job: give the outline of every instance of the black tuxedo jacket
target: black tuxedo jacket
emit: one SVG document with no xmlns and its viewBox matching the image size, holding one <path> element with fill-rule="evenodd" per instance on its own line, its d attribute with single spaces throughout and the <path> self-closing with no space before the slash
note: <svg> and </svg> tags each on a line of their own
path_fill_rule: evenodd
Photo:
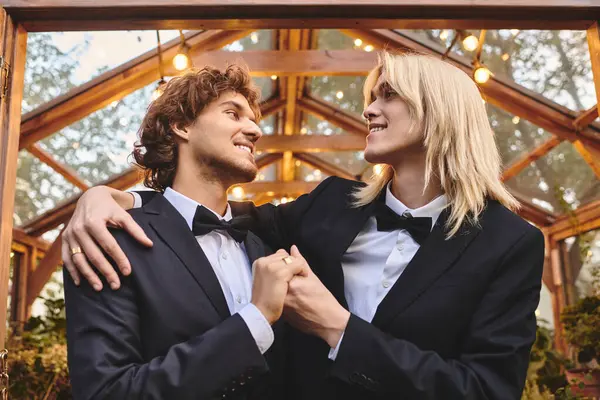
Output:
<svg viewBox="0 0 600 400">
<path fill-rule="evenodd" d="M 101 293 L 95 292 L 84 280 L 79 288 L 65 275 L 65 289 L 67 320 L 68 358 L 74 399 L 171 399 L 175 400 L 224 398 L 247 399 L 281 399 L 283 361 L 282 334 L 275 328 L 276 341 L 264 356 L 260 352 L 246 324 L 238 314 L 231 316 L 219 282 L 211 266 L 181 214 L 162 195 L 158 194 L 142 208 L 130 212 L 155 245 L 151 249 L 144 248 L 124 232 L 114 229 L 113 234 L 131 262 L 133 274 L 119 277 L 123 286 L 115 292 L 105 283 Z M 251 231 L 244 244 L 251 263 L 257 258 L 267 255 L 269 251 Z"/>
<path fill-rule="evenodd" d="M 464 225 L 452 239 L 446 240 L 444 226 L 448 213 L 443 212 L 432 232 L 379 306 L 371 324 L 352 314 L 335 362 L 328 360 L 329 347 L 323 340 L 290 330 L 291 383 L 288 389 L 290 399 L 422 399 L 441 400 L 458 399 L 499 400 L 520 399 L 526 375 L 530 348 L 536 336 L 535 311 L 539 302 L 544 253 L 544 238 L 540 231 L 495 201 L 489 200 L 477 227 Z M 279 207 L 268 205 L 256 208 L 250 203 L 237 203 L 233 213 L 251 213 L 258 222 L 255 232 L 273 248 L 287 248 L 296 243 L 320 279 L 343 306 L 347 307 L 341 258 L 372 214 L 372 205 L 356 208 L 350 206 L 350 195 L 361 183 L 329 177 L 311 193 Z"/>
</svg>

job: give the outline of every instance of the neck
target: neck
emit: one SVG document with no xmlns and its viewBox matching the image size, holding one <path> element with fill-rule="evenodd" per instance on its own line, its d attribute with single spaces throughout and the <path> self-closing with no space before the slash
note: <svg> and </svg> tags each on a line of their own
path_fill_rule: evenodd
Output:
<svg viewBox="0 0 600 400">
<path fill-rule="evenodd" d="M 223 216 L 227 208 L 227 190 L 229 185 L 201 167 L 196 166 L 195 163 L 190 163 L 178 162 L 177 171 L 172 186 L 173 189 L 191 199 Z M 181 164 L 185 164 L 185 168 L 181 168 Z"/>
<path fill-rule="evenodd" d="M 432 176 L 426 189 L 423 190 L 425 183 L 425 154 L 418 154 L 418 155 L 403 157 L 402 161 L 396 163 L 392 166 L 394 170 L 394 174 L 390 188 L 393 195 L 409 208 L 414 209 L 421 207 L 429 203 L 436 198 L 443 194 L 443 190 L 440 181 L 437 177 Z"/>
</svg>

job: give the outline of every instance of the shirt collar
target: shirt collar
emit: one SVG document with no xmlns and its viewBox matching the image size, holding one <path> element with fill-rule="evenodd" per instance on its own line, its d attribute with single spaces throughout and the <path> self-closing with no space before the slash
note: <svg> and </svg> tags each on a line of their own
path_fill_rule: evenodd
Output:
<svg viewBox="0 0 600 400">
<path fill-rule="evenodd" d="M 413 217 L 430 217 L 432 220 L 432 229 L 444 208 L 448 203 L 446 195 L 441 195 L 425 205 L 416 209 L 411 209 L 406 206 L 392 194 L 390 187 L 391 187 L 391 181 L 386 187 L 385 204 L 398 215 L 401 215 L 408 211 Z"/>
<path fill-rule="evenodd" d="M 228 221 L 232 219 L 232 214 L 229 202 L 227 205 L 226 211 L 224 216 L 222 216 L 211 209 L 193 200 L 169 187 L 167 187 L 164 193 L 164 197 L 171 203 L 184 218 L 191 231 L 193 220 L 197 207 L 198 206 L 202 206 L 216 215 L 219 219 Z"/>
</svg>

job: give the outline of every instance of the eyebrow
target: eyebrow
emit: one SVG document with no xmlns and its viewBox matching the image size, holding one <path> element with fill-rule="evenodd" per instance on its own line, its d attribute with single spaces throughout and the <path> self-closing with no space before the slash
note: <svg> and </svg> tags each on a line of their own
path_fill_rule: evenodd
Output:
<svg viewBox="0 0 600 400">
<path fill-rule="evenodd" d="M 247 112 L 248 110 L 243 106 L 237 102 L 236 102 L 232 100 L 231 100 L 223 102 L 218 106 L 223 107 L 231 106 L 238 110 L 239 112 L 248 114 Z M 256 123 L 256 120 L 253 112 L 251 110 L 249 114 L 253 115 L 251 116 L 253 117 L 249 118 L 252 122 Z"/>
</svg>

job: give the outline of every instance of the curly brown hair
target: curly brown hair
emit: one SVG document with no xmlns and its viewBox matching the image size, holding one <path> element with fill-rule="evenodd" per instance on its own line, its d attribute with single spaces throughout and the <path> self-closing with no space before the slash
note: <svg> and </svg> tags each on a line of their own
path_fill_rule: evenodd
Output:
<svg viewBox="0 0 600 400">
<path fill-rule="evenodd" d="M 238 65 L 230 65 L 223 71 L 213 67 L 207 66 L 201 69 L 192 69 L 180 76 L 172 78 L 166 85 L 162 95 L 151 103 L 138 132 L 140 140 L 134 145 L 133 155 L 136 162 L 144 171 L 144 185 L 155 190 L 163 192 L 166 188 L 172 185 L 175 176 L 178 159 L 177 145 L 171 126 L 175 126 L 182 129 L 191 125 L 196 119 L 203 109 L 225 92 L 233 91 L 242 95 L 246 98 L 257 120 L 261 119 L 259 104 L 260 92 L 253 82 L 247 69 Z"/>
</svg>

